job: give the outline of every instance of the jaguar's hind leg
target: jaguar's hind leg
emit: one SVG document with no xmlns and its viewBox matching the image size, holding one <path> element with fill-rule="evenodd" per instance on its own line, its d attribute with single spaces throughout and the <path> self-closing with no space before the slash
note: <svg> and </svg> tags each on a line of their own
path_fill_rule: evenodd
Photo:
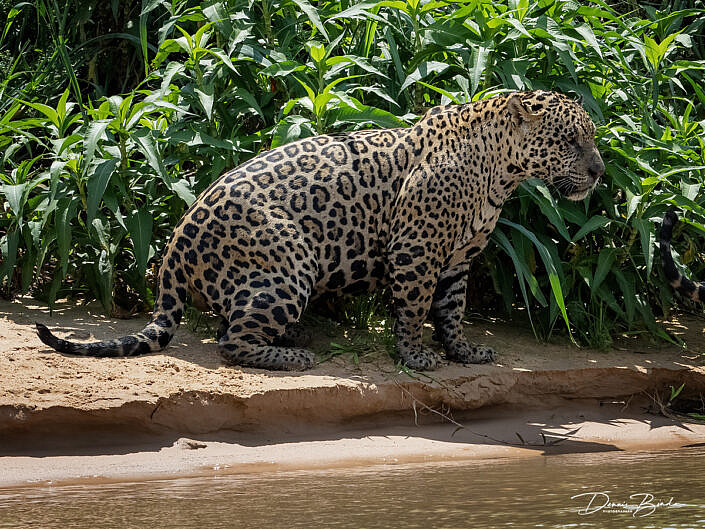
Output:
<svg viewBox="0 0 705 529">
<path fill-rule="evenodd" d="M 268 270 L 240 270 L 241 277 L 247 278 L 229 302 L 230 311 L 228 315 L 229 326 L 226 333 L 219 340 L 219 352 L 228 362 L 247 366 L 279 370 L 297 370 L 310 368 L 315 362 L 314 353 L 299 347 L 288 347 L 296 341 L 292 338 L 302 338 L 304 333 L 297 333 L 293 330 L 308 302 L 316 274 L 316 265 L 302 247 L 298 260 L 281 258 L 279 266 L 270 266 Z"/>
<path fill-rule="evenodd" d="M 312 335 L 299 321 L 286 326 L 283 334 L 273 338 L 272 345 L 284 347 L 292 347 L 305 348 L 312 342 Z M 218 329 L 216 331 L 216 339 L 219 340 L 228 334 L 229 322 L 226 317 L 221 317 Z"/>
<path fill-rule="evenodd" d="M 277 346 L 288 347 L 306 347 L 312 342 L 312 334 L 299 322 L 298 322 L 287 325 L 283 334 L 274 338 L 272 344 Z"/>
<path fill-rule="evenodd" d="M 245 366 L 276 370 L 303 370 L 312 367 L 315 363 L 315 357 L 313 353 L 303 348 L 293 348 L 269 345 L 263 337 L 254 335 L 247 335 L 240 337 L 234 337 L 229 334 L 220 339 L 218 348 L 219 352 L 224 359 L 230 363 Z"/>
</svg>

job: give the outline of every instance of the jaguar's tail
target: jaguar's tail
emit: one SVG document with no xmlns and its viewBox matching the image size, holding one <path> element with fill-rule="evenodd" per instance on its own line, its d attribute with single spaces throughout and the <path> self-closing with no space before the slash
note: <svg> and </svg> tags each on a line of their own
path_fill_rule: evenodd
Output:
<svg viewBox="0 0 705 529">
<path fill-rule="evenodd" d="M 83 356 L 106 357 L 136 356 L 163 349 L 171 340 L 182 317 L 187 293 L 185 286 L 186 280 L 183 272 L 173 260 L 165 257 L 164 262 L 160 271 L 158 294 L 154 307 L 154 311 L 151 321 L 141 332 L 115 339 L 90 343 L 77 343 L 58 338 L 44 325 L 36 322 L 37 333 L 43 343 L 60 352 Z"/>
<path fill-rule="evenodd" d="M 77 343 L 58 338 L 44 325 L 36 322 L 37 333 L 41 341 L 45 344 L 60 352 L 83 356 L 106 357 L 136 356 L 160 350 L 166 346 L 172 339 L 176 326 L 174 321 L 170 327 L 163 327 L 158 321 L 153 319 L 141 332 L 111 340 L 87 343 Z"/>
<path fill-rule="evenodd" d="M 674 225 L 678 222 L 678 217 L 674 212 L 670 211 L 665 214 L 660 231 L 660 250 L 662 267 L 667 278 L 672 286 L 685 296 L 695 301 L 705 302 L 705 282 L 694 282 L 681 274 L 676 267 L 672 257 L 670 244 Z"/>
</svg>

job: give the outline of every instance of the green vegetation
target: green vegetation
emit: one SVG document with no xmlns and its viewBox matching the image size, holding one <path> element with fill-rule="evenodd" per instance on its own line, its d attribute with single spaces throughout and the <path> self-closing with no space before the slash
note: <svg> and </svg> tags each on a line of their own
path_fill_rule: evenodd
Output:
<svg viewBox="0 0 705 529">
<path fill-rule="evenodd" d="M 566 202 L 540 182 L 526 182 L 508 203 L 488 249 L 473 265 L 471 295 L 493 283 L 496 296 L 485 301 L 510 311 L 525 307 L 537 335 L 546 337 L 569 322 L 578 341 L 606 348 L 614 332 L 645 329 L 667 339 L 653 316 L 667 313 L 675 298 L 654 258 L 656 228 L 666 208 L 677 207 L 684 219 L 675 235 L 679 266 L 692 277 L 705 277 L 705 148 L 705 11 L 702 0 L 647 6 L 554 0 L 460 0 L 364 0 L 360 2 L 292 0 L 224 1 L 153 0 L 116 2 L 39 0 L 33 3 L 0 1 L 0 151 L 0 283 L 6 295 L 29 290 L 50 302 L 63 295 L 95 297 L 109 312 L 150 306 L 156 270 L 171 229 L 194 198 L 222 173 L 263 150 L 309 135 L 368 127 L 408 127 L 428 106 L 472 101 L 509 90 L 552 89 L 583 96 L 584 105 L 598 124 L 598 141 L 608 172 L 590 198 L 578 204 Z M 368 325 L 376 297 L 348 307 L 358 326 Z"/>
</svg>

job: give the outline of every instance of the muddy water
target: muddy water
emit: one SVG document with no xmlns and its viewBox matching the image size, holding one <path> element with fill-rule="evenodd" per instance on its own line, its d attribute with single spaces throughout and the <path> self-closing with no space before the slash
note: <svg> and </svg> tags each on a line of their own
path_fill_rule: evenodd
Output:
<svg viewBox="0 0 705 529">
<path fill-rule="evenodd" d="M 0 490 L 0 527 L 19 528 L 173 528 L 374 527 L 406 528 L 447 527 L 497 528 L 504 527 L 686 528 L 705 527 L 705 447 L 658 452 L 576 454 L 476 463 L 435 463 L 321 471 L 307 471 L 253 475 L 234 475 L 103 485 L 55 486 Z"/>
</svg>

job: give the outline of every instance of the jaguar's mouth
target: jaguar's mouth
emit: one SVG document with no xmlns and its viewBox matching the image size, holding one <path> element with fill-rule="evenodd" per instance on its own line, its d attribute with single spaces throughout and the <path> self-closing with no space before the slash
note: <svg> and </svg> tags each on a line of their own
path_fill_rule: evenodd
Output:
<svg viewBox="0 0 705 529">
<path fill-rule="evenodd" d="M 584 199 L 596 185 L 597 180 L 590 177 L 577 177 L 573 175 L 568 175 L 554 178 L 553 184 L 558 191 L 567 199 L 573 201 L 578 201 Z"/>
<path fill-rule="evenodd" d="M 569 200 L 574 201 L 578 201 L 582 200 L 587 197 L 587 196 L 592 188 L 587 188 L 581 191 L 577 191 L 571 194 L 564 196 Z"/>
</svg>

